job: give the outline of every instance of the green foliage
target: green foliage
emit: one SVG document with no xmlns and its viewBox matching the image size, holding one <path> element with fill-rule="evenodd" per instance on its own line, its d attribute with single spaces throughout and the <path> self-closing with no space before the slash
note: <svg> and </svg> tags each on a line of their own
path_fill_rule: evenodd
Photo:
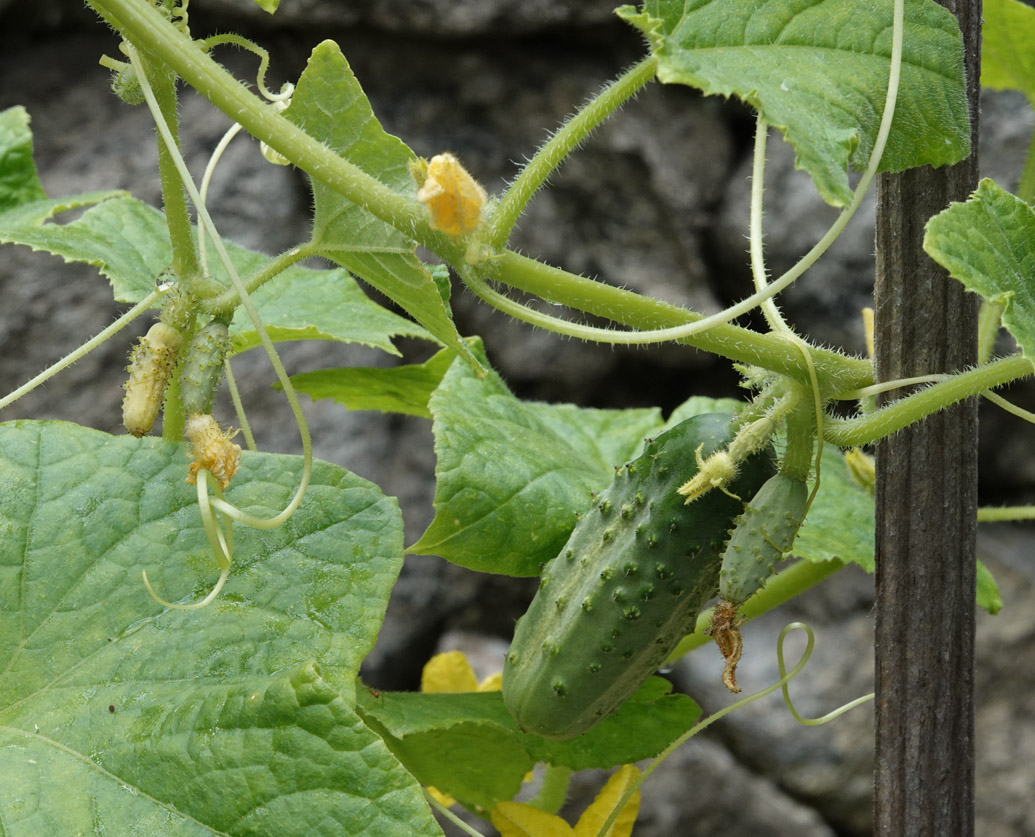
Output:
<svg viewBox="0 0 1035 837">
<path fill-rule="evenodd" d="M 430 397 L 439 386 L 455 357 L 451 350 L 443 349 L 426 362 L 388 368 L 368 367 L 350 367 L 320 370 L 291 376 L 291 383 L 299 391 L 316 400 L 329 398 L 353 410 L 373 410 L 432 418 L 429 406 Z"/>
<path fill-rule="evenodd" d="M 1035 238 L 1035 208 L 1007 192 L 989 179 L 984 179 L 967 202 L 953 204 L 928 222 L 923 248 L 968 289 L 989 301 L 1003 304 L 1002 322 L 1014 337 L 1026 357 L 1035 359 L 1035 250 L 1031 247 Z"/>
<path fill-rule="evenodd" d="M 794 542 L 793 555 L 815 562 L 839 560 L 845 563 L 855 563 L 868 572 L 874 571 L 874 497 L 851 476 L 841 451 L 826 445 L 822 456 L 820 489 Z"/>
<path fill-rule="evenodd" d="M 434 340 L 424 328 L 373 301 L 347 272 L 341 269 L 315 269 L 293 265 L 253 293 L 253 299 L 270 336 L 275 342 L 317 339 L 359 344 L 375 348 L 395 356 L 401 355 L 391 340 L 395 337 L 411 337 Z M 231 325 L 232 355 L 259 346 L 258 334 L 245 311 L 238 309 Z M 230 245 L 230 254 L 239 271 L 245 275 L 256 274 L 269 260 L 267 256 Z M 222 271 L 214 271 L 218 278 Z"/>
<path fill-rule="evenodd" d="M 414 241 L 352 201 L 317 181 L 313 181 L 314 204 L 313 241 L 319 252 L 350 270 L 390 297 L 447 346 L 474 360 L 456 331 L 446 304 L 430 271 L 417 259 Z M 403 142 L 383 131 L 343 54 L 334 42 L 326 41 L 315 48 L 300 79 L 286 116 L 305 128 L 309 134 L 398 192 L 415 197 L 416 188 L 409 169 L 416 156 Z"/>
<path fill-rule="evenodd" d="M 611 767 L 652 757 L 692 726 L 700 714 L 700 708 L 687 696 L 670 694 L 672 685 L 662 678 L 651 678 L 612 716 L 584 735 L 568 741 L 550 740 L 522 731 L 504 706 L 500 692 L 454 695 L 381 692 L 376 695 L 362 689 L 358 690 L 358 709 L 365 720 L 380 731 L 394 753 L 420 780 L 454 796 L 467 805 L 490 809 L 495 801 L 511 799 L 520 787 L 524 775 L 534 764 L 543 762 L 576 770 Z"/>
<path fill-rule="evenodd" d="M 797 166 L 808 171 L 823 199 L 838 207 L 852 200 L 846 168 L 864 169 L 873 148 L 888 85 L 888 60 L 891 50 L 892 1 L 864 2 L 857 0 L 825 0 L 805 4 L 792 0 L 760 4 L 753 0 L 646 0 L 642 12 L 625 5 L 617 12 L 643 32 L 659 62 L 658 78 L 663 82 L 692 85 L 709 94 L 739 97 L 756 109 L 768 123 L 780 128 L 795 149 Z M 905 5 L 905 49 L 899 101 L 880 171 L 895 171 L 925 163 L 936 165 L 958 162 L 969 154 L 969 125 L 962 71 L 962 40 L 954 17 L 932 0 L 908 0 Z"/>
<path fill-rule="evenodd" d="M 0 113 L 0 216 L 11 209 L 24 204 L 44 200 L 46 196 L 38 177 L 33 158 L 32 136 L 28 126 L 30 117 L 23 107 L 12 107 Z"/>
<path fill-rule="evenodd" d="M 1035 42 L 1035 9 L 1017 0 L 984 0 L 982 10 L 984 20 L 982 31 L 983 37 L 982 48 L 981 83 L 983 87 L 999 90 L 1013 89 L 1024 93 L 1035 107 L 1035 51 L 1032 47 Z"/>
<path fill-rule="evenodd" d="M 430 400 L 437 459 L 434 521 L 409 551 L 421 554 L 434 554 L 475 570 L 519 576 L 538 575 L 542 565 L 554 557 L 576 523 L 576 513 L 590 506 L 592 492 L 603 488 L 613 479 L 614 465 L 629 459 L 645 437 L 662 425 L 659 410 L 601 410 L 524 402 L 514 397 L 496 374 L 478 378 L 465 364 L 455 362 Z"/>
<path fill-rule="evenodd" d="M 212 572 L 193 489 L 184 484 L 185 462 L 182 445 L 105 434 L 57 421 L 0 424 L 0 735 L 5 830 L 13 834 L 83 832 L 309 834 L 333 824 L 339 833 L 393 833 L 405 821 L 408 833 L 437 834 L 417 786 L 352 709 L 354 676 L 373 642 L 402 560 L 402 522 L 396 504 L 373 485 L 334 466 L 318 462 L 305 503 L 287 525 L 271 533 L 239 532 L 238 560 L 223 598 L 204 611 L 169 611 L 150 598 L 139 580 L 142 567 L 165 596 L 193 598 L 209 586 Z M 236 486 L 227 496 L 252 513 L 267 514 L 287 501 L 301 474 L 299 457 L 246 454 Z"/>
<path fill-rule="evenodd" d="M 575 770 L 610 767 L 655 756 L 690 730 L 700 709 L 654 677 L 604 721 L 569 741 L 552 741 L 521 730 L 498 694 L 376 694 L 357 684 L 356 672 L 376 637 L 405 552 L 398 506 L 377 487 L 331 464 L 310 461 L 308 433 L 299 412 L 305 457 L 246 454 L 224 498 L 203 477 L 191 488 L 182 444 L 107 435 L 64 423 L 22 422 L 0 425 L 0 818 L 5 833 L 439 834 L 418 783 L 428 783 L 481 810 L 513 797 L 536 762 Z M 87 0 L 126 40 L 123 56 L 105 66 L 130 67 L 176 134 L 178 76 L 310 176 L 314 200 L 312 239 L 274 257 L 226 244 L 233 271 L 203 256 L 183 196 L 191 193 L 186 173 L 164 157 L 160 172 L 168 216 L 116 189 L 53 199 L 46 196 L 33 161 L 28 113 L 20 107 L 0 112 L 0 239 L 98 267 L 119 302 L 151 304 L 156 282 L 177 282 L 177 329 L 229 318 L 230 354 L 291 339 L 354 342 L 399 356 L 394 337 L 420 337 L 439 351 L 423 364 L 311 371 L 290 379 L 300 391 L 350 407 L 431 418 L 437 458 L 434 520 L 411 550 L 486 572 L 531 577 L 559 553 L 579 519 L 645 440 L 702 413 L 740 410 L 742 403 L 693 396 L 665 420 L 658 409 L 604 410 L 520 401 L 493 370 L 477 338 L 462 339 L 452 319 L 449 267 L 424 265 L 417 246 L 430 250 L 491 303 L 516 314 L 519 306 L 489 291 L 510 286 L 640 329 L 691 322 L 697 315 L 515 256 L 502 245 L 528 200 L 587 134 L 653 77 L 748 102 L 783 132 L 825 201 L 844 206 L 852 198 L 847 170 L 865 167 L 874 148 L 890 77 L 893 0 L 689 0 L 653 0 L 618 11 L 649 40 L 650 55 L 561 127 L 505 194 L 485 205 L 484 224 L 459 241 L 433 229 L 414 180 L 422 165 L 404 141 L 385 133 L 340 48 L 329 41 L 316 46 L 283 114 L 230 76 L 190 34 L 184 7 L 175 0 Z M 905 0 L 905 56 L 897 105 L 880 171 L 956 162 L 969 152 L 961 39 L 952 16 L 932 0 Z M 1035 343 L 1032 289 L 1035 219 L 1025 203 L 985 180 L 973 197 L 931 220 L 925 247 L 968 288 L 1005 307 L 1003 320 L 1030 359 Z M 823 399 L 872 383 L 867 363 L 805 344 L 790 362 L 782 336 L 720 324 L 703 347 L 756 368 L 740 370 L 758 397 L 744 408 L 746 426 L 772 408 L 771 392 L 800 395 L 814 382 Z M 792 550 L 807 561 L 873 564 L 873 499 L 831 445 L 823 453 L 821 488 Z M 986 0 L 985 84 L 1032 93 L 1033 13 L 1013 0 Z M 713 491 L 723 509 L 701 525 L 720 539 L 741 501 Z M 978 601 L 993 613 L 1002 605 L 994 581 L 979 564 Z M 207 594 L 217 574 L 213 553 L 227 577 L 219 596 L 203 610 L 176 609 Z M 536 324 L 608 343 L 615 330 L 571 330 L 541 316 Z M 185 402 L 174 375 L 166 404 L 166 432 Z M 693 517 L 707 513 L 669 492 L 658 503 Z M 353 276 L 388 296 L 411 320 L 370 299 Z M 341 267 L 320 271 L 295 263 L 315 254 Z M 138 574 L 141 569 L 173 608 L 149 596 Z M 953 401 L 948 397 L 912 411 L 911 422 Z M 879 410 L 872 418 L 868 443 L 885 435 Z M 704 336 L 660 333 L 655 340 L 703 340 Z M 254 0 L 272 14 L 278 0 Z M 696 450 L 681 455 L 692 473 Z M 86 210 L 66 224 L 61 213 Z"/>
</svg>

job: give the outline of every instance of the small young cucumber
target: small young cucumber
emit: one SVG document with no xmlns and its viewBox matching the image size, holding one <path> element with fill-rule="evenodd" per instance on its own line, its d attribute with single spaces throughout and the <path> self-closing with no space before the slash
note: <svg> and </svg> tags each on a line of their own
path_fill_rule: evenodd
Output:
<svg viewBox="0 0 1035 837">
<path fill-rule="evenodd" d="M 230 348 L 230 342 L 227 323 L 213 319 L 198 331 L 189 345 L 180 378 L 181 392 L 185 414 L 188 418 L 194 415 L 211 413 L 215 390 L 223 371 L 223 365 Z"/>
<path fill-rule="evenodd" d="M 743 512 L 737 519 L 723 555 L 719 579 L 720 597 L 737 607 L 765 585 L 779 559 L 790 549 L 807 510 L 809 491 L 804 481 L 779 472 L 764 483 L 746 506 Z"/>
<path fill-rule="evenodd" d="M 161 408 L 168 380 L 176 364 L 182 338 L 180 331 L 162 322 L 158 322 L 139 340 L 132 351 L 128 369 L 129 377 L 125 385 L 126 393 L 123 402 L 123 424 L 127 431 L 138 438 L 150 432 Z"/>
<path fill-rule="evenodd" d="M 683 635 L 692 630 L 699 610 L 716 592 L 722 547 L 733 519 L 744 507 L 733 494 L 749 498 L 773 472 L 768 450 L 743 461 L 737 479 L 728 487 L 730 494 L 715 490 L 687 505 L 675 490 L 694 474 L 698 460 L 727 445 L 731 438 L 730 414 L 710 414 L 693 417 L 646 443 L 641 456 L 617 470 L 613 483 L 597 497 L 594 506 L 582 515 L 561 553 L 544 569 L 538 592 L 525 615 L 518 622 L 502 675 L 504 703 L 523 729 L 551 738 L 566 739 L 582 733 L 619 707 L 662 663 Z"/>
</svg>

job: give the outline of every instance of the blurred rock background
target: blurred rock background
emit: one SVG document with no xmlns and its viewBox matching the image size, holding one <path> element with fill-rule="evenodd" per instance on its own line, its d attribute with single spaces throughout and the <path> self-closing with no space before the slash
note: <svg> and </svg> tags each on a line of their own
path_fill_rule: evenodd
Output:
<svg viewBox="0 0 1035 837">
<path fill-rule="evenodd" d="M 190 14 L 195 33 L 235 30 L 254 38 L 273 53 L 270 87 L 298 78 L 311 48 L 326 37 L 338 40 L 386 128 L 424 156 L 452 149 L 490 191 L 498 191 L 557 124 L 642 52 L 641 39 L 598 0 L 287 0 L 273 18 L 246 0 L 196 0 Z M 709 313 L 744 295 L 750 285 L 745 238 L 753 116 L 737 103 L 705 99 L 688 89 L 652 85 L 593 136 L 534 201 L 511 243 L 523 253 Z M 732 715 L 683 748 L 646 784 L 637 835 L 866 835 L 871 830 L 872 708 L 857 708 L 829 726 L 800 728 L 774 696 Z M 41 179 L 51 195 L 117 186 L 159 206 L 153 130 L 145 109 L 126 106 L 109 93 L 109 74 L 96 60 L 117 50 L 114 35 L 76 3 L 0 1 L 0 108 L 23 103 L 31 113 Z M 1006 607 L 997 617 L 981 613 L 978 622 L 978 834 L 996 836 L 1035 834 L 1035 627 L 1031 528 L 1000 525 L 981 530 L 980 550 L 999 581 Z M 521 397 L 605 407 L 656 405 L 669 409 L 691 394 L 736 395 L 736 380 L 724 362 L 684 348 L 614 349 L 569 341 L 511 321 L 456 289 L 454 304 L 461 333 L 484 335 L 490 357 Z M 411 557 L 396 589 L 382 635 L 363 672 L 379 688 L 415 688 L 422 663 L 436 650 L 463 647 L 485 671 L 500 668 L 512 625 L 533 593 L 529 583 L 471 573 L 430 557 Z M 7 246 L 0 251 L 0 390 L 7 392 L 109 323 L 119 310 L 93 269 Z M 747 625 L 741 679 L 749 691 L 775 680 L 775 635 L 790 620 L 805 619 L 818 633 L 816 656 L 792 688 L 803 714 L 820 714 L 872 688 L 872 582 L 850 568 L 780 611 Z M 430 425 L 421 419 L 350 412 L 334 404 L 304 400 L 318 456 L 348 467 L 401 499 L 411 543 L 430 521 L 434 462 Z M 229 149 L 210 190 L 209 208 L 225 236 L 257 250 L 276 253 L 305 237 L 310 199 L 303 175 L 265 163 L 254 141 L 238 138 Z M 863 209 L 834 249 L 780 300 L 789 321 L 817 341 L 858 353 L 863 348 L 859 308 L 870 303 L 873 263 L 872 205 Z M 142 321 L 3 413 L 2 419 L 61 418 L 120 433 L 121 387 L 128 345 L 147 326 Z M 818 239 L 833 217 L 775 137 L 766 174 L 767 254 L 772 274 L 785 270 Z M 982 416 L 982 497 L 984 503 L 1035 502 L 1035 463 L 1027 430 L 1016 419 L 984 409 Z M 982 173 L 1014 188 L 1033 127 L 1032 113 L 1020 96 L 987 93 L 982 104 Z M 297 433 L 264 356 L 252 351 L 234 363 L 263 450 L 298 452 Z M 229 124 L 227 118 L 188 92 L 181 105 L 185 157 L 197 173 Z M 711 711 L 725 705 L 718 653 L 704 648 L 677 666 L 671 677 Z M 290 372 L 349 364 L 391 364 L 396 360 L 357 346 L 289 345 L 284 354 Z M 601 777 L 586 773 L 574 782 L 570 814 L 577 815 L 598 789 Z M 225 48 L 217 56 L 242 78 L 254 78 L 254 58 Z M 1022 406 L 1035 407 L 1031 386 L 1016 386 L 1009 395 Z M 407 360 L 421 360 L 426 347 L 403 344 Z"/>
</svg>

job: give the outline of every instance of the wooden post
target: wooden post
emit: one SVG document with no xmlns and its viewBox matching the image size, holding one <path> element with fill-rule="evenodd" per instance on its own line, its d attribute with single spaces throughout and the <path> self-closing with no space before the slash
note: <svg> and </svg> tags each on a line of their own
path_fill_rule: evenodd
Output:
<svg viewBox="0 0 1035 837">
<path fill-rule="evenodd" d="M 973 665 L 975 592 L 976 476 L 977 411 L 973 400 L 933 416 L 879 444 L 877 452 L 876 518 L 876 721 L 875 834 L 890 837 L 910 835 L 972 835 L 974 791 Z M 878 381 L 962 369 L 976 361 L 976 297 L 969 295 L 921 250 L 925 222 L 952 201 L 965 200 L 977 183 L 977 105 L 980 47 L 981 0 L 938 0 L 958 17 L 964 36 L 972 126 L 972 157 L 953 167 L 917 169 L 878 177 L 876 313 L 875 334 Z"/>
</svg>

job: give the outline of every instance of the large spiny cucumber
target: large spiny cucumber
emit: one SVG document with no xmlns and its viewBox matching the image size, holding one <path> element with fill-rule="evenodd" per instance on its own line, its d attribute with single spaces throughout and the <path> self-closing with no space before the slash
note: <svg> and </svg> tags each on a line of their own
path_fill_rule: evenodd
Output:
<svg viewBox="0 0 1035 837">
<path fill-rule="evenodd" d="M 727 445 L 731 438 L 730 415 L 710 414 L 690 418 L 646 444 L 641 456 L 618 470 L 613 483 L 599 495 L 593 507 L 582 515 L 563 550 L 545 569 L 537 595 L 519 623 L 503 669 L 503 694 L 506 705 L 524 729 L 552 738 L 568 739 L 585 731 L 616 709 L 658 668 L 682 636 L 692 630 L 699 610 L 716 592 L 722 549 L 733 518 L 744 508 L 734 495 L 750 498 L 774 471 L 767 451 L 742 462 L 737 479 L 728 487 L 730 494 L 715 490 L 687 505 L 675 490 L 695 472 L 696 461 Z"/>
<path fill-rule="evenodd" d="M 721 598 L 737 607 L 764 586 L 773 571 L 776 563 L 791 547 L 805 516 L 809 494 L 808 487 L 803 480 L 779 472 L 764 483 L 745 507 L 743 513 L 738 517 L 723 556 L 719 578 Z"/>
</svg>

